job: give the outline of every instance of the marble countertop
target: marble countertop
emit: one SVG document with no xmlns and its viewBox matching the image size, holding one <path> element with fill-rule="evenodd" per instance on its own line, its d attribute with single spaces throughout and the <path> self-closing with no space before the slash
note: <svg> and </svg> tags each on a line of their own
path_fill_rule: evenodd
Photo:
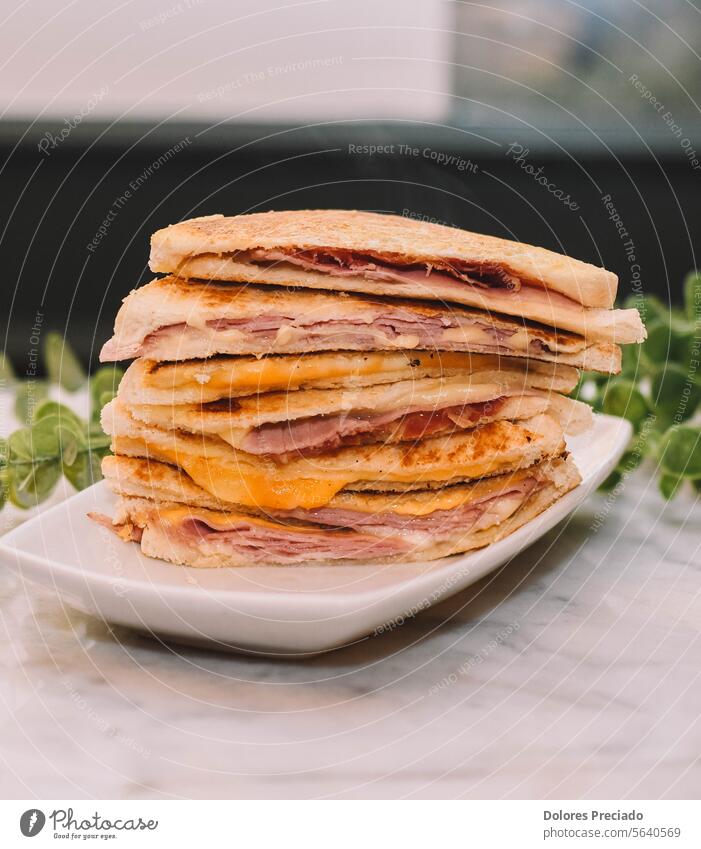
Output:
<svg viewBox="0 0 701 849">
<path fill-rule="evenodd" d="M 80 798 L 457 798 L 695 798 L 701 785 L 701 639 L 701 504 L 688 493 L 666 506 L 644 470 L 631 475 L 618 495 L 590 497 L 560 534 L 555 530 L 494 575 L 389 632 L 329 654 L 302 660 L 263 659 L 177 646 L 107 625 L 63 606 L 58 599 L 7 572 L 0 574 L 0 797 Z"/>
</svg>

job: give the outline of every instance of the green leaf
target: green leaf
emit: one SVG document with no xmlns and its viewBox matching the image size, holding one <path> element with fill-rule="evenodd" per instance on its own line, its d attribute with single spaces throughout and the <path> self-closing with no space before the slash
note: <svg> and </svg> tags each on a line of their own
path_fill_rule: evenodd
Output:
<svg viewBox="0 0 701 849">
<path fill-rule="evenodd" d="M 674 475 L 662 473 L 658 482 L 659 490 L 665 499 L 670 500 L 676 495 L 684 479 Z"/>
<path fill-rule="evenodd" d="M 96 410 L 97 414 L 96 418 L 99 420 L 101 411 L 116 395 L 115 393 L 108 391 L 102 393 L 99 399 Z"/>
<path fill-rule="evenodd" d="M 34 424 L 30 429 L 29 439 L 33 453 L 32 459 L 36 462 L 51 459 L 57 459 L 60 454 L 60 441 L 58 431 L 58 420 L 53 417 L 49 418 L 45 418 Z"/>
<path fill-rule="evenodd" d="M 626 378 L 615 378 L 608 383 L 601 398 L 601 409 L 608 414 L 626 418 L 638 428 L 650 412 L 648 403 L 633 381 Z"/>
<path fill-rule="evenodd" d="M 695 381 L 695 375 L 683 366 L 676 363 L 666 363 L 657 370 L 653 377 L 651 387 L 651 399 L 658 417 L 667 424 L 678 423 L 691 417 L 698 407 L 701 400 L 701 385 Z"/>
<path fill-rule="evenodd" d="M 599 486 L 599 490 L 606 492 L 612 491 L 619 484 L 622 479 L 622 474 L 618 470 L 614 470 L 609 475 Z"/>
<path fill-rule="evenodd" d="M 121 369 L 114 367 L 104 367 L 97 370 L 90 378 L 91 406 L 91 419 L 94 421 L 99 421 L 100 413 L 105 404 L 109 402 L 112 398 L 116 396 L 119 385 L 124 373 Z"/>
<path fill-rule="evenodd" d="M 23 509 L 28 509 L 41 503 L 50 495 L 59 479 L 61 474 L 61 467 L 59 462 L 55 460 L 36 464 L 19 464 L 9 468 L 9 497 L 12 503 Z"/>
<path fill-rule="evenodd" d="M 53 331 L 46 334 L 43 349 L 44 361 L 49 380 L 53 383 L 57 383 L 69 391 L 74 391 L 80 388 L 86 381 L 86 373 L 72 348 L 60 333 Z"/>
<path fill-rule="evenodd" d="M 7 441 L 8 462 L 12 463 L 29 462 L 34 462 L 35 453 L 31 427 L 25 427 L 11 434 Z"/>
<path fill-rule="evenodd" d="M 67 406 L 51 400 L 45 400 L 36 409 L 34 415 L 33 422 L 37 422 L 45 418 L 56 417 L 63 423 L 73 424 L 80 430 L 84 429 L 85 425 L 82 419 L 71 409 Z"/>
<path fill-rule="evenodd" d="M 586 392 L 585 388 L 588 382 L 588 375 L 584 372 L 580 372 L 577 384 L 571 393 L 571 397 L 576 400 L 579 400 L 583 391 Z"/>
<path fill-rule="evenodd" d="M 639 295 L 631 294 L 626 299 L 623 305 L 624 308 L 634 308 L 638 310 L 643 321 L 648 325 L 658 318 L 667 319 L 669 312 L 668 307 L 656 296 L 651 294 L 645 295 Z"/>
<path fill-rule="evenodd" d="M 19 382 L 16 390 L 15 405 L 15 414 L 18 420 L 25 424 L 29 424 L 33 418 L 35 410 L 38 406 L 48 395 L 49 389 L 47 381 L 32 379 Z"/>
<path fill-rule="evenodd" d="M 66 477 L 73 486 L 78 490 L 82 490 L 88 487 L 102 479 L 101 466 L 102 457 L 110 451 L 106 449 L 91 451 L 85 451 L 78 455 L 74 463 L 69 466 L 64 466 L 63 471 Z"/>
<path fill-rule="evenodd" d="M 44 440 L 47 446 L 51 444 L 50 440 L 54 441 L 56 452 L 54 456 L 61 460 L 64 465 L 73 463 L 79 451 L 87 450 L 88 444 L 88 436 L 84 423 L 79 419 L 56 415 L 51 415 L 36 422 L 33 428 L 35 435 L 35 445 L 41 445 L 40 440 Z"/>
<path fill-rule="evenodd" d="M 639 451 L 627 450 L 623 455 L 616 467 L 616 470 L 621 473 L 630 472 L 639 466 L 644 458 L 643 453 Z"/>
<path fill-rule="evenodd" d="M 661 467 L 666 474 L 676 477 L 701 478 L 701 428 L 685 425 L 674 425 L 662 437 L 658 450 Z"/>
<path fill-rule="evenodd" d="M 684 292 L 685 314 L 688 320 L 693 323 L 701 322 L 701 274 L 695 270 L 688 273 L 684 282 Z"/>
<path fill-rule="evenodd" d="M 649 326 L 647 339 L 642 343 L 642 364 L 646 370 L 655 371 L 663 364 L 672 361 L 684 365 L 688 364 L 690 355 L 690 344 L 693 340 L 695 327 L 683 318 L 672 317 L 671 313 L 666 321 L 657 319 Z"/>
<path fill-rule="evenodd" d="M 622 346 L 621 376 L 634 380 L 638 380 L 645 376 L 648 369 L 648 365 L 644 358 L 641 345 L 635 344 Z"/>
</svg>

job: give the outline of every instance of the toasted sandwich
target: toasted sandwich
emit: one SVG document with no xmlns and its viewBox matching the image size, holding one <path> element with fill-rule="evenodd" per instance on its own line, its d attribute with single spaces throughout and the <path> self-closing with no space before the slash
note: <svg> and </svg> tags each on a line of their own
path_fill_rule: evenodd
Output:
<svg viewBox="0 0 701 849">
<path fill-rule="evenodd" d="M 501 539 L 535 517 L 581 481 L 572 459 L 561 455 L 520 470 L 473 482 L 400 494 L 342 491 L 322 507 L 273 510 L 265 514 L 217 499 L 178 468 L 158 461 L 122 456 L 105 457 L 102 467 L 107 483 L 119 497 L 116 517 L 92 516 L 127 540 L 139 542 L 145 554 L 172 562 L 197 567 L 256 565 L 291 565 L 322 561 L 340 563 L 428 560 L 481 547 Z"/>
<path fill-rule="evenodd" d="M 158 231 L 152 236 L 150 266 L 154 272 L 165 272 L 184 278 L 254 283 L 456 303 L 491 313 L 513 316 L 581 335 L 591 342 L 627 343 L 643 341 L 644 330 L 637 310 L 613 310 L 618 278 L 608 271 L 538 247 L 397 216 L 345 210 L 299 210 L 232 216 L 213 215 L 185 221 Z"/>
<path fill-rule="evenodd" d="M 420 351 L 376 351 L 372 352 L 333 352 L 292 355 L 248 356 L 218 356 L 207 359 L 168 362 L 139 358 L 129 366 L 119 386 L 119 396 L 127 404 L 176 404 L 201 403 L 275 392 L 290 392 L 302 389 L 346 389 L 428 378 L 473 377 L 481 382 L 523 380 L 523 374 L 533 387 L 568 393 L 577 385 L 578 370 L 561 364 L 479 354 Z"/>
<path fill-rule="evenodd" d="M 274 564 L 424 561 L 478 548 L 505 537 L 549 507 L 582 480 L 566 448 L 565 435 L 582 432 L 591 424 L 590 408 L 570 397 L 581 369 L 618 373 L 622 345 L 642 341 L 646 335 L 636 310 L 613 310 L 618 278 L 604 270 L 536 247 L 386 215 L 330 210 L 203 217 L 162 229 L 152 237 L 151 269 L 167 275 L 129 293 L 117 315 L 114 334 L 100 352 L 103 362 L 136 358 L 101 417 L 115 455 L 104 459 L 102 472 L 118 498 L 116 517 L 94 517 L 151 556 L 196 567 Z"/>
<path fill-rule="evenodd" d="M 400 492 L 416 489 L 432 489 L 521 469 L 565 452 L 562 425 L 550 416 L 542 414 L 520 421 L 497 420 L 469 430 L 402 443 L 383 443 L 353 446 L 309 457 L 297 454 L 285 462 L 236 449 L 219 437 L 163 428 L 136 419 L 118 398 L 104 408 L 102 416 L 103 429 L 112 436 L 112 450 L 117 454 L 156 460 L 179 467 L 200 487 L 220 500 L 261 510 L 322 507 L 341 490 Z"/>
<path fill-rule="evenodd" d="M 581 433 L 591 425 L 591 410 L 589 406 L 561 395 L 536 373 L 514 370 L 484 375 L 477 373 L 447 377 L 424 378 L 345 389 L 302 389 L 292 392 L 272 392 L 235 398 L 226 398 L 201 404 L 126 404 L 132 417 L 156 427 L 218 436 L 237 449 L 286 461 L 297 455 L 309 456 L 353 445 L 410 441 L 471 428 L 494 421 L 526 419 L 547 412 L 559 421 L 565 433 Z"/>
<path fill-rule="evenodd" d="M 328 351 L 420 350 L 470 352 L 551 361 L 586 369 L 613 373 L 620 370 L 620 348 L 611 341 L 595 341 L 572 332 L 553 329 L 533 322 L 454 305 L 370 297 L 339 292 L 283 289 L 270 286 L 211 283 L 199 286 L 173 276 L 153 281 L 129 294 L 116 317 L 114 336 L 101 348 L 101 361 L 116 361 L 136 357 L 174 361 L 211 357 L 220 354 L 268 355 Z"/>
</svg>

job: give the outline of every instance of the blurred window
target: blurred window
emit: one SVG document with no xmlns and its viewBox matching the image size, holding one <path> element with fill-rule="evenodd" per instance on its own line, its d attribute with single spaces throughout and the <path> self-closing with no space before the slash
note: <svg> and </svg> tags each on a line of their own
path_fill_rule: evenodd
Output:
<svg viewBox="0 0 701 849">
<path fill-rule="evenodd" d="M 668 140 L 688 135 L 699 126 L 700 106 L 701 10 L 689 0 L 608 0 L 500 0 L 483 2 L 454 2 L 455 37 L 454 44 L 454 113 L 460 123 L 504 127 L 532 125 L 546 131 L 571 130 L 629 130 L 628 121 L 644 136 L 652 133 Z"/>
</svg>

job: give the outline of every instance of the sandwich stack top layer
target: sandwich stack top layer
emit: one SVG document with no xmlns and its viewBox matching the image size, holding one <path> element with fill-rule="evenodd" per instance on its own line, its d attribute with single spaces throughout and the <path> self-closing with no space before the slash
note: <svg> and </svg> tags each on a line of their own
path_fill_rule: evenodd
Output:
<svg viewBox="0 0 701 849">
<path fill-rule="evenodd" d="M 153 234 L 150 266 L 155 271 L 182 275 L 182 266 L 197 257 L 279 249 L 295 253 L 328 249 L 389 257 L 402 264 L 428 264 L 438 268 L 454 259 L 470 269 L 464 273 L 487 285 L 535 284 L 566 296 L 586 306 L 610 309 L 616 297 L 617 277 L 604 269 L 534 246 L 436 224 L 419 222 L 399 216 L 347 210 L 296 210 L 233 216 L 213 215 L 192 219 L 163 229 Z"/>
<path fill-rule="evenodd" d="M 615 276 L 604 270 L 543 249 L 438 225 L 424 224 L 395 216 L 334 210 L 255 214 L 232 217 L 215 216 L 183 222 L 156 233 L 152 240 L 151 269 L 190 278 L 297 287 L 448 302 L 521 318 L 587 336 L 592 341 L 625 343 L 640 341 L 645 335 L 637 310 L 611 310 L 618 282 Z"/>
</svg>

